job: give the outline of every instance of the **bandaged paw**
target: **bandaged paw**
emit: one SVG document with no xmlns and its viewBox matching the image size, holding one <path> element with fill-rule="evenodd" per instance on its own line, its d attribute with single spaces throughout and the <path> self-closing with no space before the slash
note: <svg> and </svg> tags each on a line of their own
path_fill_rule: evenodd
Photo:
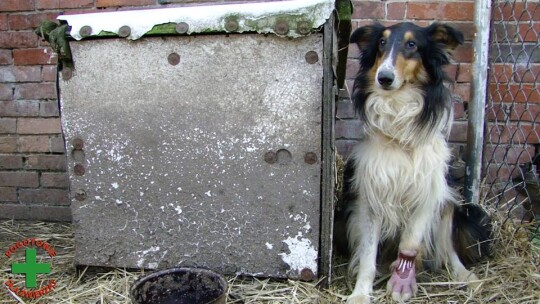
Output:
<svg viewBox="0 0 540 304">
<path fill-rule="evenodd" d="M 391 294 L 394 301 L 404 301 L 408 300 L 416 294 L 417 288 L 415 274 L 415 259 L 416 255 L 411 255 L 400 252 L 397 259 L 392 266 L 392 274 L 387 284 L 387 292 Z"/>
</svg>

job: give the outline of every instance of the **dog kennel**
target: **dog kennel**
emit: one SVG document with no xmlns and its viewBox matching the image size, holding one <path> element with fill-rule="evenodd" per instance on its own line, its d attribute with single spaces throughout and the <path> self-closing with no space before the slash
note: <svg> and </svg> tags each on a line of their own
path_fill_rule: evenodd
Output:
<svg viewBox="0 0 540 304">
<path fill-rule="evenodd" d="M 67 151 L 76 250 L 75 263 L 81 265 L 158 269 L 179 266 L 205 267 L 224 273 L 312 280 L 330 273 L 334 175 L 333 126 L 335 89 L 336 45 L 334 0 L 294 1 L 161 8 L 60 16 L 59 21 L 68 25 L 72 65 L 64 65 L 59 81 L 62 122 Z"/>
</svg>

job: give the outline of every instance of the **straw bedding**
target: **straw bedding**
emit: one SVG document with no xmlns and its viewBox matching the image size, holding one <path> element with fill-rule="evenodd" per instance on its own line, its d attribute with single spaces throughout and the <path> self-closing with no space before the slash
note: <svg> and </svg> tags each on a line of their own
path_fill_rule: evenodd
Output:
<svg viewBox="0 0 540 304">
<path fill-rule="evenodd" d="M 457 282 L 452 282 L 446 272 L 436 273 L 423 271 L 418 274 L 419 294 L 410 303 L 519 303 L 540 304 L 540 236 L 533 237 L 532 227 L 508 221 L 502 221 L 502 216 L 494 214 L 495 239 L 495 256 L 481 264 L 474 266 L 473 270 L 480 279 L 480 284 L 474 288 L 468 288 Z M 22 285 L 24 281 L 22 275 L 11 274 L 11 263 L 24 261 L 23 254 L 15 255 L 8 259 L 4 253 L 15 241 L 30 237 L 44 240 L 54 245 L 57 254 L 52 260 L 52 271 L 46 278 L 54 278 L 57 282 L 55 290 L 37 300 L 26 300 L 22 303 L 129 303 L 129 289 L 134 280 L 144 273 L 140 271 L 129 271 L 122 269 L 98 269 L 94 268 L 76 269 L 73 265 L 74 243 L 71 225 L 63 223 L 29 222 L 8 220 L 2 220 L 0 224 L 0 248 L 2 252 L 0 259 L 0 303 L 17 303 L 15 299 L 9 292 L 4 283 L 10 278 Z M 334 258 L 333 283 L 328 287 L 322 287 L 316 282 L 307 282 L 236 277 L 227 277 L 229 285 L 228 296 L 228 303 L 341 303 L 349 293 L 351 282 L 346 273 L 346 260 Z M 376 303 L 391 303 L 385 293 L 385 276 L 377 279 L 374 296 Z M 45 261 L 47 255 L 40 258 Z M 38 285 L 41 280 L 38 275 Z"/>
</svg>

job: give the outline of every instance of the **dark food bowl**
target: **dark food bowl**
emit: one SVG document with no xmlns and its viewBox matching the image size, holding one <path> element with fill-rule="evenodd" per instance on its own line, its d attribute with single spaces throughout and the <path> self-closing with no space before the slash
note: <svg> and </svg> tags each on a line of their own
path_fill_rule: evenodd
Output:
<svg viewBox="0 0 540 304">
<path fill-rule="evenodd" d="M 132 285 L 130 293 L 133 304 L 220 304 L 226 302 L 226 297 L 227 283 L 222 276 L 210 270 L 194 268 L 173 268 L 156 272 L 144 277 L 140 278 Z"/>
</svg>

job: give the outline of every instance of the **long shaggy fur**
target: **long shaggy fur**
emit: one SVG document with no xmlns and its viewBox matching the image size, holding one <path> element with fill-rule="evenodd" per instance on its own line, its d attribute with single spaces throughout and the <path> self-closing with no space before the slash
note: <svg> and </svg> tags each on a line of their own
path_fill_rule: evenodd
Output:
<svg viewBox="0 0 540 304">
<path fill-rule="evenodd" d="M 357 43 L 361 51 L 360 63 L 361 68 L 354 85 L 354 102 L 365 127 L 365 137 L 354 150 L 346 164 L 342 201 L 345 205 L 344 213 L 347 223 L 347 234 L 351 255 L 350 270 L 355 273 L 358 267 L 369 273 L 375 265 L 369 265 L 369 260 L 374 258 L 364 256 L 371 245 L 399 242 L 389 246 L 400 250 L 413 249 L 435 261 L 435 265 L 452 262 L 459 276 L 470 275 L 457 259 L 456 252 L 468 262 L 474 262 L 489 252 L 489 217 L 477 206 L 458 206 L 457 195 L 448 185 L 445 178 L 451 154 L 446 139 L 452 120 L 450 93 L 444 84 L 446 77 L 442 67 L 450 61 L 449 52 L 464 40 L 462 34 L 448 26 L 437 23 L 423 29 L 407 22 L 387 28 L 379 24 L 358 28 L 351 37 L 351 43 Z M 374 279 L 367 275 L 359 274 L 356 288 L 350 299 L 369 293 L 371 289 L 365 287 L 365 281 Z M 383 83 L 387 74 L 392 75 L 392 86 Z M 472 247 L 479 243 L 484 245 Z"/>
</svg>

